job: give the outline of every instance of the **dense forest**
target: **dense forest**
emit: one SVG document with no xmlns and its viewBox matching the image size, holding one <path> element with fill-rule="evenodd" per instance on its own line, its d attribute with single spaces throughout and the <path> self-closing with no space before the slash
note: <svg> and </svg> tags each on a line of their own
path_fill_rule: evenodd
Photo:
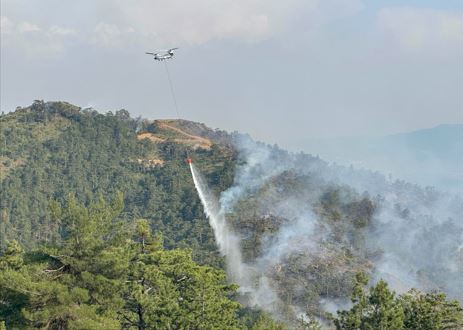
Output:
<svg viewBox="0 0 463 330">
<path fill-rule="evenodd" d="M 57 225 L 51 220 L 48 208 L 50 200 L 62 201 L 71 193 L 81 202 L 88 203 L 100 197 L 110 198 L 118 191 L 123 191 L 125 207 L 122 215 L 127 219 L 146 218 L 155 229 L 163 232 L 166 248 L 189 247 L 194 250 L 195 259 L 203 263 L 220 264 L 220 258 L 210 252 L 214 250 L 213 237 L 198 200 L 185 159 L 189 140 L 179 144 L 174 137 L 169 137 L 170 129 L 160 133 L 167 139 L 162 143 L 153 143 L 149 138 L 141 139 L 137 138 L 139 132 L 159 132 L 160 128 L 154 123 L 133 120 L 125 110 L 103 115 L 91 109 L 83 110 L 66 103 L 50 103 L 36 102 L 30 108 L 21 109 L 1 117 L 1 140 L 0 241 L 4 247 L 7 239 L 15 238 L 28 249 L 41 242 L 57 242 L 60 238 Z M 202 163 L 206 158 L 208 166 L 204 166 L 217 189 L 223 189 L 232 179 L 232 160 L 227 149 L 216 146 L 206 149 L 196 149 L 195 162 Z"/>
<path fill-rule="evenodd" d="M 275 146 L 271 148 L 271 162 L 282 164 L 292 159 L 291 166 L 284 166 L 235 200 L 226 217 L 241 239 L 242 253 L 246 263 L 261 265 L 278 298 L 270 309 L 251 304 L 237 285 L 227 282 L 225 265 L 198 197 L 185 158 L 192 157 L 217 195 L 233 188 L 247 160 L 237 142 L 249 137 L 210 129 L 201 124 L 180 120 L 145 120 L 133 118 L 124 110 L 102 114 L 92 109 L 82 109 L 64 102 L 36 102 L 31 106 L 0 116 L 0 247 L 0 329 L 42 328 L 47 329 L 312 329 L 322 328 L 353 329 L 458 329 L 463 327 L 463 312 L 457 300 L 448 300 L 442 292 L 412 290 L 398 295 L 383 281 L 368 282 L 367 274 L 375 275 L 375 261 L 380 260 L 383 250 L 369 241 L 369 235 L 375 231 L 374 216 L 386 201 L 377 191 L 357 187 L 356 172 L 351 177 L 354 183 L 333 179 L 345 169 L 331 168 L 318 158 L 307 155 L 291 155 Z M 309 209 L 317 236 L 294 236 L 293 245 L 305 247 L 279 256 L 274 263 L 267 263 L 269 246 L 278 246 L 283 230 L 293 229 L 298 211 Z M 435 270 L 441 261 L 435 261 L 432 266 L 420 265 L 420 277 L 433 289 L 445 288 L 445 283 L 461 283 L 454 275 L 442 284 Z M 402 199 L 437 200 L 436 193 L 397 182 L 393 189 L 408 192 L 400 195 Z M 421 220 L 402 205 L 396 203 L 392 212 L 410 225 Z M 388 191 L 383 179 L 369 173 L 377 190 Z M 327 311 L 327 300 L 337 302 L 343 312 Z M 257 167 L 252 173 L 265 177 L 265 170 Z M 453 222 L 448 219 L 444 228 L 452 228 Z M 463 257 L 455 270 L 463 269 Z M 459 226 L 451 232 L 458 236 Z"/>
</svg>

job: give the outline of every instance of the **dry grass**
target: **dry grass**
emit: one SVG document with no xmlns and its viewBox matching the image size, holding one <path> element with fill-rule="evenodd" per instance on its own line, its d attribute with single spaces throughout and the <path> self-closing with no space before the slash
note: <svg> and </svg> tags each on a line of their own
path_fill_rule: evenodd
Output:
<svg viewBox="0 0 463 330">
<path fill-rule="evenodd" d="M 194 149 L 205 149 L 209 150 L 213 144 L 212 141 L 206 138 L 188 133 L 180 128 L 175 126 L 175 121 L 167 120 L 155 120 L 155 125 L 162 131 L 158 135 L 148 132 L 139 133 L 136 137 L 140 140 L 147 139 L 154 143 L 160 143 L 168 141 L 173 141 L 177 143 L 186 145 L 191 147 Z"/>
<path fill-rule="evenodd" d="M 169 130 L 174 131 L 179 134 L 180 134 L 182 138 L 178 138 L 174 139 L 175 142 L 192 146 L 193 148 L 210 149 L 212 145 L 212 141 L 208 139 L 198 136 L 190 134 L 177 127 L 173 126 L 170 121 L 164 121 L 158 120 L 157 123 L 160 128 Z"/>
<path fill-rule="evenodd" d="M 147 139 L 154 143 L 158 143 L 165 142 L 165 139 L 159 137 L 153 134 L 148 132 L 144 132 L 137 135 L 137 139 L 140 140 Z"/>
</svg>

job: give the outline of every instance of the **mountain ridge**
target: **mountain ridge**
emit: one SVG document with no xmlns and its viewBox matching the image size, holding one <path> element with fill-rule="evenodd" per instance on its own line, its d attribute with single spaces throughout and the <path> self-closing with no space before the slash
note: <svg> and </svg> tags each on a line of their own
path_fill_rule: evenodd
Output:
<svg viewBox="0 0 463 330">
<path fill-rule="evenodd" d="M 432 128 L 384 136 L 364 137 L 355 137 L 302 142 L 303 149 L 319 155 L 324 158 L 345 165 L 352 164 L 357 167 L 361 167 L 373 170 L 378 170 L 386 174 L 390 174 L 394 177 L 425 186 L 433 186 L 439 189 L 456 193 L 463 193 L 463 172 L 460 167 L 463 160 L 463 147 L 460 142 L 463 138 L 463 124 L 443 124 Z"/>
<path fill-rule="evenodd" d="M 221 202 L 227 221 L 239 237 L 244 261 L 253 271 L 248 283 L 267 283 L 273 299 L 260 295 L 262 287 L 249 287 L 247 304 L 252 301 L 283 319 L 293 319 L 306 308 L 316 315 L 324 315 L 326 302 L 343 304 L 352 291 L 352 284 L 357 272 L 370 273 L 374 281 L 386 276 L 397 278 L 397 288 L 411 282 L 423 289 L 438 288 L 460 299 L 462 283 L 456 273 L 463 268 L 463 256 L 457 250 L 461 228 L 455 221 L 463 208 L 463 203 L 448 195 L 401 181 L 391 181 L 378 173 L 330 164 L 317 157 L 301 153 L 290 153 L 278 147 L 254 141 L 247 135 L 212 129 L 203 124 L 184 120 L 155 121 L 132 118 L 126 109 L 102 114 L 92 109 L 82 109 L 64 102 L 37 102 L 31 106 L 0 116 L 1 156 L 2 164 L 10 169 L 0 182 L 0 243 L 16 238 L 27 249 L 33 249 L 40 244 L 58 244 L 61 240 L 60 226 L 50 215 L 49 202 L 65 203 L 70 195 L 85 205 L 102 198 L 108 199 L 122 191 L 124 196 L 124 208 L 120 219 L 129 226 L 137 219 L 145 219 L 154 232 L 162 233 L 166 249 L 187 248 L 192 250 L 194 260 L 202 264 L 225 268 L 224 256 L 219 253 L 216 240 L 194 185 L 186 158 L 191 157 L 204 176 L 205 181 Z M 429 239 L 430 233 L 439 233 L 441 240 Z M 418 243 L 421 249 L 406 249 Z"/>
</svg>

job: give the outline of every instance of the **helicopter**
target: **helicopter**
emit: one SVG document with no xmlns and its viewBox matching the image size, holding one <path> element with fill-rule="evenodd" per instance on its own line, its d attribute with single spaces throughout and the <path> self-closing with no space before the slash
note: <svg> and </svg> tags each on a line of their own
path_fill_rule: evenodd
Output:
<svg viewBox="0 0 463 330">
<path fill-rule="evenodd" d="M 146 52 L 146 54 L 151 55 L 153 56 L 155 60 L 159 61 L 163 61 L 169 59 L 171 59 L 174 55 L 174 50 L 176 50 L 179 48 L 171 48 L 171 49 L 160 51 L 156 53 L 150 52 Z"/>
</svg>

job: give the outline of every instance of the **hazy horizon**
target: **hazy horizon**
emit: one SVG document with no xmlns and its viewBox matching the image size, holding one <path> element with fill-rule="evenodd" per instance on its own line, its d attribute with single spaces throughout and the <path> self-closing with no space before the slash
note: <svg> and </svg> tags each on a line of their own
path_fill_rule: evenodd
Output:
<svg viewBox="0 0 463 330">
<path fill-rule="evenodd" d="M 366 135 L 384 135 L 455 123 L 463 122 L 460 87 L 463 83 L 463 3 L 456 1 L 376 1 L 346 0 L 312 1 L 292 0 L 288 3 L 260 0 L 216 3 L 210 0 L 203 0 L 194 3 L 178 0 L 166 4 L 155 1 L 109 1 L 65 3 L 54 0 L 35 2 L 5 0 L 1 2 L 1 111 L 7 111 L 29 104 L 35 99 L 64 100 L 85 107 L 92 106 L 103 111 L 125 108 L 135 116 L 150 118 L 175 117 L 164 68 L 143 53 L 161 48 L 180 47 L 175 58 L 168 63 L 174 84 L 181 117 L 224 129 L 246 132 L 259 140 L 286 145 L 302 139 L 324 138 Z"/>
</svg>

